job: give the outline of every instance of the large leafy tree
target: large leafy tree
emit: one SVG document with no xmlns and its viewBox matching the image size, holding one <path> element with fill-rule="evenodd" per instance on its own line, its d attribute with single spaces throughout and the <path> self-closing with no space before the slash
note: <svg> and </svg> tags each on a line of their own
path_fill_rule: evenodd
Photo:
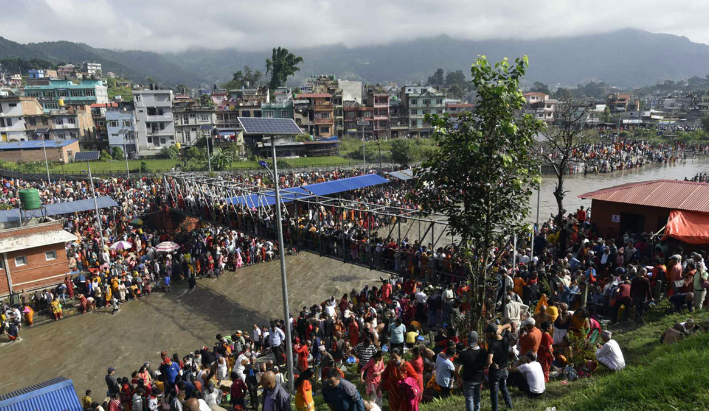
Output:
<svg viewBox="0 0 709 411">
<path fill-rule="evenodd" d="M 514 114 L 523 108 L 525 100 L 519 86 L 520 79 L 525 73 L 528 63 L 526 56 L 511 63 L 506 59 L 492 66 L 483 55 L 471 68 L 473 90 L 478 95 L 474 112 L 462 114 L 455 122 L 447 116 L 426 116 L 427 120 L 435 127 L 434 137 L 440 147 L 416 171 L 418 178 L 418 193 L 424 214 L 436 211 L 446 215 L 452 233 L 460 238 L 460 249 L 469 274 L 471 307 L 467 317 L 472 327 L 481 330 L 484 323 L 483 312 L 493 313 L 494 300 L 485 300 L 490 284 L 491 249 L 505 235 L 522 229 L 524 218 L 530 213 L 529 200 L 533 188 L 540 184 L 537 160 L 530 155 L 535 135 L 542 129 L 542 123 L 527 114 L 517 118 Z"/>
<path fill-rule="evenodd" d="M 411 140 L 405 139 L 396 139 L 392 141 L 391 148 L 391 158 L 394 162 L 403 166 L 407 166 L 413 162 L 414 156 Z"/>
<path fill-rule="evenodd" d="M 270 59 L 266 59 L 266 73 L 272 75 L 269 84 L 269 88 L 272 90 L 285 85 L 288 78 L 301 69 L 297 66 L 303 62 L 303 58 L 295 55 L 284 48 L 279 47 L 272 50 L 272 56 Z"/>
<path fill-rule="evenodd" d="M 432 76 L 428 77 L 427 81 L 429 85 L 444 85 L 445 81 L 444 76 L 444 71 L 442 68 L 438 68 L 434 74 Z"/>
<path fill-rule="evenodd" d="M 231 81 L 222 85 L 224 88 L 229 89 L 254 88 L 257 87 L 263 76 L 263 73 L 259 70 L 253 70 L 248 66 L 244 66 L 243 69 L 233 73 L 233 77 Z"/>
</svg>

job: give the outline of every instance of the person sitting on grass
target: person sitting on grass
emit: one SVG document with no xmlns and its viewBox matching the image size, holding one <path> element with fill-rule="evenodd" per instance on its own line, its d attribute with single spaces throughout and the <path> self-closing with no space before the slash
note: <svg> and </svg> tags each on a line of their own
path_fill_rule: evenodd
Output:
<svg viewBox="0 0 709 411">
<path fill-rule="evenodd" d="M 597 344 L 596 359 L 602 364 L 613 371 L 621 371 L 625 366 L 625 361 L 618 343 L 612 339 L 612 332 L 607 330 L 600 333 L 604 344 Z"/>
<path fill-rule="evenodd" d="M 536 398 L 542 395 L 545 391 L 545 381 L 544 372 L 541 365 L 537 360 L 537 355 L 532 351 L 528 351 L 518 362 L 517 364 L 511 367 L 511 371 L 508 382 L 511 385 L 515 385 L 524 393 L 531 398 Z"/>
</svg>

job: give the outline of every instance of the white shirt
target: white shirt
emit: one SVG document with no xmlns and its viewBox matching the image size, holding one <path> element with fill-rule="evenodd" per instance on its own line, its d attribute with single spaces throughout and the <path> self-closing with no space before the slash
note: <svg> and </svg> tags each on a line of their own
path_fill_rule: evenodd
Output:
<svg viewBox="0 0 709 411">
<path fill-rule="evenodd" d="M 255 342 L 259 342 L 261 337 L 262 332 L 261 332 L 260 328 L 257 328 L 252 331 L 253 337 L 253 341 Z"/>
<path fill-rule="evenodd" d="M 446 289 L 443 293 L 443 297 L 445 302 L 449 303 L 453 301 L 454 299 L 454 297 L 453 290 L 449 289 Z"/>
<path fill-rule="evenodd" d="M 538 394 L 544 393 L 545 389 L 544 374 L 540 363 L 535 361 L 529 363 L 520 365 L 517 368 L 525 377 L 530 388 L 531 393 Z"/>
<path fill-rule="evenodd" d="M 610 369 L 614 371 L 622 370 L 625 366 L 624 358 L 620 348 L 616 341 L 612 339 L 603 344 L 603 346 L 596 351 L 596 358 Z"/>
</svg>

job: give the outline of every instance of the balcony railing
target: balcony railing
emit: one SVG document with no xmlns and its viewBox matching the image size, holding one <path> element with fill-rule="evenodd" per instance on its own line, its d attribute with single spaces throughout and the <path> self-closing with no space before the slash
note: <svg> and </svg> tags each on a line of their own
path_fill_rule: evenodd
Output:
<svg viewBox="0 0 709 411">
<path fill-rule="evenodd" d="M 314 120 L 314 124 L 319 125 L 328 125 L 333 124 L 333 119 L 331 118 L 315 118 Z"/>
</svg>

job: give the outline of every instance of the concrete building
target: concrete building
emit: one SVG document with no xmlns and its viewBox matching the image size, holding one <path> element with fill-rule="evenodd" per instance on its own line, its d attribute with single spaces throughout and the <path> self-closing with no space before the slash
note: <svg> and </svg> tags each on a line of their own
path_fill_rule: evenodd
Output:
<svg viewBox="0 0 709 411">
<path fill-rule="evenodd" d="M 366 106 L 372 110 L 372 137 L 375 139 L 387 139 L 389 135 L 390 120 L 389 105 L 389 94 L 385 91 L 376 87 L 367 89 L 366 100 Z"/>
<path fill-rule="evenodd" d="M 82 65 L 82 71 L 86 73 L 90 76 L 93 76 L 97 78 L 102 76 L 102 67 L 101 63 L 91 62 L 83 62 Z"/>
<path fill-rule="evenodd" d="M 21 293 L 23 289 L 28 292 L 32 290 L 60 283 L 68 272 L 68 261 L 66 253 L 66 243 L 76 241 L 77 237 L 63 229 L 61 221 L 52 222 L 0 230 L 0 296 L 6 296 L 11 293 Z"/>
<path fill-rule="evenodd" d="M 293 113 L 294 111 L 292 99 L 278 103 L 265 103 L 261 105 L 261 110 L 263 118 L 293 118 Z"/>
<path fill-rule="evenodd" d="M 208 106 L 184 105 L 186 106 L 176 106 L 173 111 L 175 135 L 176 139 L 181 145 L 189 147 L 196 143 L 201 137 L 209 137 L 217 124 L 217 115 L 214 107 Z"/>
<path fill-rule="evenodd" d="M 46 153 L 48 162 L 63 162 L 68 163 L 72 161 L 74 154 L 81 151 L 78 140 L 68 140 L 64 141 L 56 140 L 34 140 L 32 141 L 17 141 L 5 143 L 0 143 L 0 160 L 11 162 L 16 162 L 20 161 L 27 162 L 44 162 Z"/>
<path fill-rule="evenodd" d="M 153 156 L 159 154 L 162 148 L 171 146 L 175 144 L 175 134 L 173 113 L 172 108 L 173 94 L 172 90 L 133 90 L 133 96 L 134 100 L 136 125 L 135 130 L 137 134 L 137 151 L 140 156 Z"/>
<path fill-rule="evenodd" d="M 524 93 L 524 95 L 526 102 L 524 109 L 524 113 L 533 115 L 536 119 L 548 122 L 553 122 L 555 119 L 554 115 L 556 108 L 557 100 L 551 98 L 544 93 L 538 92 L 531 92 L 529 93 Z"/>
<path fill-rule="evenodd" d="M 292 99 L 292 90 L 288 87 L 278 87 L 274 92 L 274 99 L 276 103 L 281 104 L 287 101 L 293 100 Z"/>
<path fill-rule="evenodd" d="M 444 114 L 445 106 L 446 93 L 429 86 L 403 86 L 401 92 L 401 99 L 408 112 L 409 129 L 408 134 L 415 137 L 427 137 L 431 135 L 433 131 L 432 126 L 423 119 L 426 114 Z"/>
<path fill-rule="evenodd" d="M 86 150 L 95 151 L 105 148 L 109 145 L 106 121 L 106 111 L 110 108 L 118 107 L 119 103 L 115 102 L 102 104 L 94 104 L 90 106 L 94 127 L 93 132 L 88 137 L 99 142 L 104 146 L 101 148 L 91 148 Z"/>
<path fill-rule="evenodd" d="M 28 70 L 28 76 L 30 79 L 34 79 L 45 78 L 45 71 L 42 69 L 32 69 Z"/>
<path fill-rule="evenodd" d="M 446 103 L 445 113 L 448 113 L 451 117 L 455 118 L 460 116 L 460 114 L 467 112 L 472 112 L 474 107 L 473 104 L 457 102 L 455 103 Z"/>
<path fill-rule="evenodd" d="M 108 103 L 108 93 L 106 83 L 102 80 L 86 80 L 76 83 L 70 80 L 38 79 L 25 87 L 25 95 L 28 97 L 35 97 L 42 105 L 45 111 L 60 109 L 60 101 L 65 105 L 86 105 Z"/>
<path fill-rule="evenodd" d="M 113 106 L 108 108 L 105 115 L 106 121 L 106 127 L 108 139 L 108 143 L 110 147 L 120 147 L 124 153 L 129 155 L 130 157 L 134 156 L 138 149 L 135 130 L 136 120 L 134 114 L 134 107 L 126 104 Z"/>
<path fill-rule="evenodd" d="M 57 110 L 44 111 L 39 114 L 29 114 L 25 115 L 25 122 L 26 132 L 28 140 L 35 140 L 43 138 L 57 140 L 65 140 L 78 139 L 81 141 L 84 148 L 97 147 L 98 140 L 87 146 L 83 144 L 90 140 L 97 140 L 94 136 L 94 124 L 90 106 L 67 106 Z"/>
<path fill-rule="evenodd" d="M 409 128 L 408 112 L 407 108 L 403 106 L 403 101 L 396 97 L 394 98 L 390 98 L 389 102 L 390 124 L 390 138 L 402 138 L 407 136 Z"/>
<path fill-rule="evenodd" d="M 26 115 L 33 115 L 44 114 L 41 105 L 34 98 L 11 96 L 6 97 L 0 97 L 0 141 L 4 142 L 17 141 L 23 141 L 27 140 L 25 118 Z"/>
<path fill-rule="evenodd" d="M 75 74 L 77 70 L 76 66 L 72 64 L 65 64 L 67 65 L 58 66 L 57 69 L 57 76 L 61 78 L 70 78 L 75 77 Z"/>
<path fill-rule="evenodd" d="M 339 79 L 337 83 L 338 89 L 342 91 L 342 101 L 354 101 L 360 104 L 362 103 L 363 86 L 362 82 L 358 81 L 352 81 Z"/>
<path fill-rule="evenodd" d="M 619 113 L 636 110 L 640 109 L 640 101 L 637 99 L 633 99 L 630 94 L 619 93 L 609 94 L 607 100 L 607 105 L 612 113 Z"/>
<path fill-rule="evenodd" d="M 332 102 L 332 95 L 327 93 L 321 93 L 307 94 L 303 93 L 298 95 L 298 100 L 306 100 L 308 103 L 308 114 L 309 120 L 312 120 L 312 125 L 309 129 L 309 134 L 318 137 L 332 137 L 334 134 L 334 108 Z"/>
</svg>

